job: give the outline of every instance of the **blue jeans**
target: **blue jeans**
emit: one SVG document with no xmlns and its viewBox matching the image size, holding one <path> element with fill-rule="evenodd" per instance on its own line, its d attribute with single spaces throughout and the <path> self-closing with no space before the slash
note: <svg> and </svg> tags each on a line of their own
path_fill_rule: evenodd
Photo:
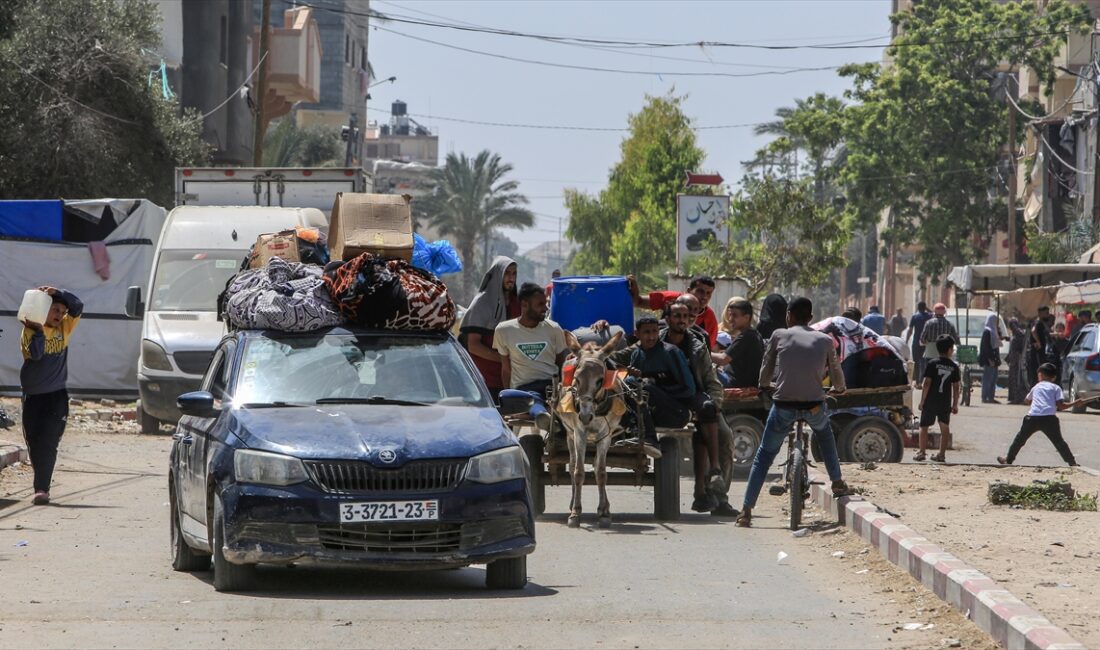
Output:
<svg viewBox="0 0 1100 650">
<path fill-rule="evenodd" d="M 991 402 L 995 397 L 996 382 L 998 371 L 997 366 L 982 366 L 981 396 L 982 402 Z"/>
<path fill-rule="evenodd" d="M 834 482 L 842 479 L 841 469 L 834 436 L 831 426 L 827 409 L 823 405 L 812 411 L 800 409 L 788 409 L 773 405 L 768 416 L 761 444 L 756 453 L 748 480 L 743 503 L 746 508 L 754 507 L 769 471 L 779 450 L 795 422 L 799 419 L 805 420 L 814 433 L 822 454 L 829 477 Z"/>
</svg>

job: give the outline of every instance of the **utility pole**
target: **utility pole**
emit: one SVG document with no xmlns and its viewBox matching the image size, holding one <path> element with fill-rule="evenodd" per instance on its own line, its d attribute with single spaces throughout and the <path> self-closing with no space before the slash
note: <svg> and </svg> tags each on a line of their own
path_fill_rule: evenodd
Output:
<svg viewBox="0 0 1100 650">
<path fill-rule="evenodd" d="M 1017 245 L 1016 240 L 1016 207 L 1017 167 L 1015 155 L 1016 151 L 1016 109 L 1011 103 L 1011 95 L 1013 91 L 1013 73 L 1009 73 L 1005 85 L 1006 101 L 1009 115 L 1008 124 L 1008 143 L 1009 165 L 1008 194 L 1006 198 L 1007 207 L 1008 241 L 1008 264 L 1014 264 L 1016 260 Z"/>
<path fill-rule="evenodd" d="M 266 123 L 265 122 L 264 108 L 267 89 L 267 81 L 269 42 L 271 0 L 262 0 L 262 19 L 260 32 L 258 77 L 256 81 L 256 95 L 254 99 L 256 106 L 256 111 L 254 127 L 254 157 L 253 162 L 254 166 L 262 166 L 263 142 Z"/>
<path fill-rule="evenodd" d="M 869 282 L 865 281 L 866 276 L 867 238 L 867 232 L 865 229 L 861 236 L 860 280 L 860 304 L 859 306 L 861 310 L 865 309 L 865 304 L 867 296 L 867 286 Z"/>
</svg>

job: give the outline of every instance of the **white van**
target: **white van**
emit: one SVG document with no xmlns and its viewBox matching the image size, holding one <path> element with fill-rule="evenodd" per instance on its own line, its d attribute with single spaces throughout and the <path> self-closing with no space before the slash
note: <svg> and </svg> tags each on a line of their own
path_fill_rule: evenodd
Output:
<svg viewBox="0 0 1100 650">
<path fill-rule="evenodd" d="M 261 234 L 281 231 L 298 225 L 318 228 L 327 234 L 328 221 L 323 212 L 314 208 L 178 206 L 168 214 L 158 242 L 149 282 L 149 296 L 142 296 L 141 287 L 130 287 L 127 294 L 126 314 L 132 318 L 143 318 L 142 341 L 137 373 L 140 398 L 138 413 L 143 432 L 150 433 L 157 431 L 161 422 L 175 422 L 181 417 L 175 402 L 178 395 L 199 389 L 202 377 L 217 345 L 226 332 L 225 325 L 217 319 L 217 298 L 230 278 L 238 271 L 250 247 Z"/>
</svg>

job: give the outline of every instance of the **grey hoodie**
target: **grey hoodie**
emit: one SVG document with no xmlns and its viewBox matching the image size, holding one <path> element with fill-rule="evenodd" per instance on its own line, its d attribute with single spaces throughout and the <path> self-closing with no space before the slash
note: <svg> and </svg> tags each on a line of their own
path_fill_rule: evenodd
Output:
<svg viewBox="0 0 1100 650">
<path fill-rule="evenodd" d="M 491 335 L 499 323 L 507 319 L 507 298 L 502 287 L 504 274 L 507 268 L 516 262 L 507 256 L 497 256 L 483 277 L 477 294 L 473 299 L 463 317 L 460 328 L 463 335 L 473 332 Z"/>
</svg>

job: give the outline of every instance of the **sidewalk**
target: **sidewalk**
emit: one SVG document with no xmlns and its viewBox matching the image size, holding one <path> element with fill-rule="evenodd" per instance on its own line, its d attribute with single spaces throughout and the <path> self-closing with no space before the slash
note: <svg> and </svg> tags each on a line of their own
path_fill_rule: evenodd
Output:
<svg viewBox="0 0 1100 650">
<path fill-rule="evenodd" d="M 22 445 L 5 441 L 0 438 L 0 470 L 18 462 L 25 462 L 28 458 L 27 451 Z"/>
<path fill-rule="evenodd" d="M 1096 511 L 1057 512 L 990 505 L 987 496 L 988 484 L 995 479 L 1023 485 L 1035 480 L 1068 479 L 1080 495 L 1100 493 L 1100 479 L 1090 473 L 1066 468 L 1008 467 L 971 465 L 883 464 L 873 470 L 845 467 L 847 481 L 864 490 L 864 496 L 834 501 L 820 485 L 813 486 L 813 501 L 877 549 L 890 562 L 903 569 L 990 634 L 1002 646 L 1012 648 L 1079 648 L 1100 646 L 1100 631 L 1093 626 L 1094 611 L 1100 607 L 1100 594 L 1090 588 L 1100 570 L 1100 544 L 1094 535 L 1100 516 Z"/>
</svg>

